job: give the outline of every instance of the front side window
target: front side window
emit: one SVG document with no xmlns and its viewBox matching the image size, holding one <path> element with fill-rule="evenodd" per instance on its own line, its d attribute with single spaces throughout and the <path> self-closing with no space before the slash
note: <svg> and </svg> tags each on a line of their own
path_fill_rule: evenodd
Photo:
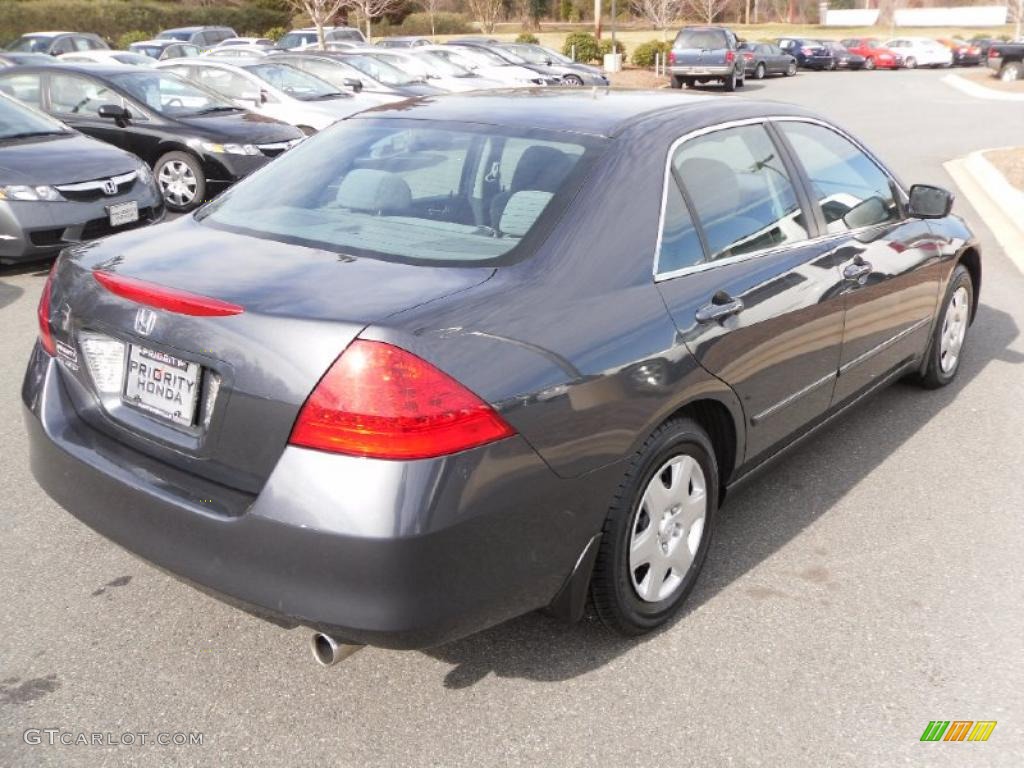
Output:
<svg viewBox="0 0 1024 768">
<path fill-rule="evenodd" d="M 141 71 L 113 75 L 109 76 L 111 80 L 134 98 L 160 114 L 172 117 L 191 116 L 219 111 L 237 110 L 236 106 L 214 92 L 197 86 L 176 75 L 166 72 Z"/>
<path fill-rule="evenodd" d="M 7 140 L 33 136 L 70 133 L 69 129 L 61 123 L 43 114 L 31 110 L 23 106 L 13 99 L 0 97 L 0 142 Z M 4 78 L 0 83 L 0 89 L 5 90 L 11 80 L 33 77 L 30 75 L 16 75 L 11 78 Z M 38 88 L 38 78 L 35 86 Z"/>
<path fill-rule="evenodd" d="M 254 100 L 259 97 L 259 87 L 244 77 L 233 72 L 212 67 L 189 67 L 193 72 L 192 79 L 210 89 L 231 99 Z M 188 78 L 188 73 L 175 68 L 175 72 Z"/>
<path fill-rule="evenodd" d="M 680 145 L 672 160 L 673 173 L 686 189 L 705 237 L 709 261 L 795 243 L 808 238 L 805 218 L 799 206 L 795 189 L 776 147 L 763 125 L 756 124 L 715 131 L 687 141 Z"/>
<path fill-rule="evenodd" d="M 498 259 L 537 232 L 543 233 L 576 192 L 589 165 L 605 142 L 595 138 L 456 123 L 447 124 L 397 119 L 360 119 L 342 122 L 292 150 L 209 205 L 198 217 L 202 222 L 251 235 L 346 253 L 417 263 L 482 264 Z"/>
<path fill-rule="evenodd" d="M 121 96 L 102 83 L 78 76 L 65 74 L 51 74 L 49 80 L 49 99 L 52 112 L 64 115 L 98 117 L 99 108 L 104 105 L 125 106 Z"/>
<path fill-rule="evenodd" d="M 247 66 L 247 70 L 272 86 L 294 98 L 305 101 L 336 97 L 340 95 L 337 89 L 330 84 L 316 77 L 289 66 L 270 63 Z"/>
<path fill-rule="evenodd" d="M 837 233 L 898 220 L 900 211 L 889 176 L 869 157 L 853 143 L 835 131 L 813 123 L 794 121 L 781 121 L 776 124 L 789 141 L 811 184 L 812 194 L 824 215 L 828 233 Z"/>
</svg>

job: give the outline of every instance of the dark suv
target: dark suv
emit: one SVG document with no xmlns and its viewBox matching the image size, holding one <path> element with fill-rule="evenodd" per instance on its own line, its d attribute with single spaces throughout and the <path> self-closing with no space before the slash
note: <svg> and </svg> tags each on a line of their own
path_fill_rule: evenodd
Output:
<svg viewBox="0 0 1024 768">
<path fill-rule="evenodd" d="M 685 85 L 689 87 L 709 81 L 719 81 L 728 92 L 744 85 L 745 67 L 743 58 L 738 52 L 739 40 L 731 30 L 723 27 L 706 27 L 686 27 L 677 34 L 668 58 L 672 87 L 679 89 Z"/>
</svg>

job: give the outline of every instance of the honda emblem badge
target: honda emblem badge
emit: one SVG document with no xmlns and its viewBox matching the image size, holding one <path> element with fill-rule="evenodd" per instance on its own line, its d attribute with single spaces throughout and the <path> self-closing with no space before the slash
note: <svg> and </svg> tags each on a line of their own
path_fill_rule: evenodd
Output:
<svg viewBox="0 0 1024 768">
<path fill-rule="evenodd" d="M 113 195 L 117 193 L 118 189 L 118 185 L 114 179 L 108 179 L 103 181 L 103 190 L 106 195 Z"/>
<path fill-rule="evenodd" d="M 149 336 L 153 330 L 157 319 L 157 315 L 153 310 L 146 308 L 140 308 L 136 314 L 134 322 L 134 328 L 137 333 L 144 336 Z"/>
</svg>

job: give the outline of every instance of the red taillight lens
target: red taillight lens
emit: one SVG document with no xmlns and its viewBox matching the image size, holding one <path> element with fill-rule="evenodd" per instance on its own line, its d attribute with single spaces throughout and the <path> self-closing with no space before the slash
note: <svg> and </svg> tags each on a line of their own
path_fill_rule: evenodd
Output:
<svg viewBox="0 0 1024 768">
<path fill-rule="evenodd" d="M 992 46 L 988 51 L 987 56 L 990 58 L 998 58 L 1000 55 L 1000 51 Z"/>
<path fill-rule="evenodd" d="M 744 55 L 743 53 L 744 57 L 747 61 L 753 60 L 754 56 L 753 54 L 749 52 L 745 52 Z"/>
<path fill-rule="evenodd" d="M 668 59 L 669 63 L 675 63 L 675 55 L 674 51 L 669 51 L 668 55 Z"/>
<path fill-rule="evenodd" d="M 384 459 L 421 459 L 451 454 L 511 436 L 516 433 L 488 404 L 450 377 L 415 355 L 384 342 L 356 340 L 338 358 L 317 385 L 299 413 L 289 441 L 292 445 L 339 453 Z"/>
<path fill-rule="evenodd" d="M 803 47 L 802 46 L 801 51 L 803 54 L 808 56 L 813 55 L 814 52 L 812 48 L 808 47 Z"/>
<path fill-rule="evenodd" d="M 93 276 L 96 281 L 112 293 L 137 303 L 181 314 L 193 316 L 227 316 L 239 314 L 244 311 L 243 307 L 216 299 L 210 298 L 136 279 L 102 271 L 94 271 Z"/>
<path fill-rule="evenodd" d="M 735 53 L 731 50 L 727 50 L 725 54 L 725 61 L 730 63 L 735 60 Z"/>
<path fill-rule="evenodd" d="M 53 277 L 56 270 L 56 260 L 45 282 L 39 301 L 37 311 L 40 344 L 50 357 L 56 354 L 56 348 L 50 324 L 51 296 Z"/>
</svg>

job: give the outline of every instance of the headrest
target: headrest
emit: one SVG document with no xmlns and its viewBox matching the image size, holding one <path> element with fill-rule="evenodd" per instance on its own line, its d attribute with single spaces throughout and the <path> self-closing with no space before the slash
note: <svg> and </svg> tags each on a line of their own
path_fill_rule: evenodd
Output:
<svg viewBox="0 0 1024 768">
<path fill-rule="evenodd" d="M 679 172 L 692 197 L 694 205 L 702 216 L 712 220 L 734 213 L 741 203 L 741 192 L 735 172 L 724 162 L 708 158 L 690 158 L 683 161 L 679 168 Z"/>
<path fill-rule="evenodd" d="M 520 191 L 511 195 L 505 207 L 500 220 L 499 228 L 502 233 L 514 237 L 522 237 L 533 225 L 553 196 L 551 192 L 533 191 Z"/>
<path fill-rule="evenodd" d="M 526 149 L 521 156 L 516 166 L 510 186 L 511 191 L 530 190 L 557 191 L 572 167 L 574 162 L 567 154 L 554 148 L 536 144 Z"/>
<path fill-rule="evenodd" d="M 372 169 L 354 169 L 347 174 L 339 186 L 336 196 L 336 202 L 342 207 L 365 212 L 376 213 L 399 212 L 406 211 L 411 203 L 411 191 L 407 183 L 398 174 Z"/>
</svg>

